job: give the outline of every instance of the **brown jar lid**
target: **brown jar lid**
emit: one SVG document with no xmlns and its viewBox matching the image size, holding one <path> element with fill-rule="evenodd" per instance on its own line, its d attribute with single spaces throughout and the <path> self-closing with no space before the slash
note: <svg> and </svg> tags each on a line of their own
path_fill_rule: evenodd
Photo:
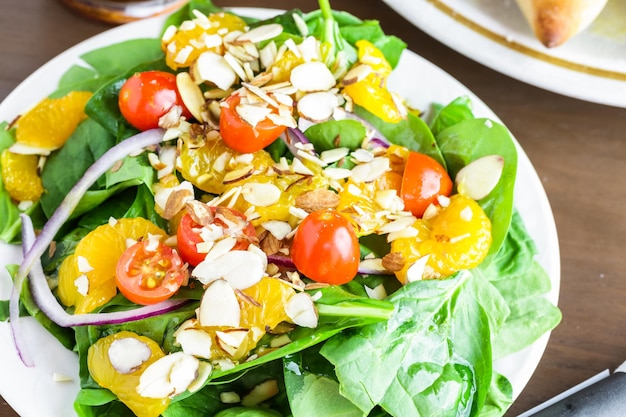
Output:
<svg viewBox="0 0 626 417">
<path fill-rule="evenodd" d="M 189 0 L 61 0 L 61 2 L 74 11 L 88 18 L 111 24 L 122 24 L 145 18 L 171 13 L 186 4 Z"/>
</svg>

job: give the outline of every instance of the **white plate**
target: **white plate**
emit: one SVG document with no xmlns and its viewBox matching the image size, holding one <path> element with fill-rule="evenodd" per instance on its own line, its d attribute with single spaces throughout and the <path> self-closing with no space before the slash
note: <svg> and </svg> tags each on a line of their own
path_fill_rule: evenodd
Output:
<svg viewBox="0 0 626 417">
<path fill-rule="evenodd" d="M 0 381 L 0 394 L 22 417 L 66 417 L 75 415 L 72 404 L 79 389 L 78 362 L 75 354 L 65 349 L 46 331 L 37 324 L 31 317 L 21 319 L 35 364 L 34 368 L 25 367 L 16 354 L 8 325 L 0 322 L 0 368 L 4 374 Z M 162 17 L 133 23 L 110 30 L 87 40 L 71 48 L 40 68 L 15 89 L 0 106 L 0 120 L 12 120 L 20 111 L 33 105 L 51 91 L 62 73 L 73 63 L 81 63 L 79 56 L 88 51 L 124 40 L 141 37 L 157 36 L 162 25 Z M 558 297 L 560 278 L 560 260 L 556 228 L 549 203 L 538 176 L 525 153 L 519 147 L 518 177 L 515 196 L 518 208 L 539 250 L 539 261 L 549 274 L 553 287 L 549 297 L 555 305 Z M 473 100 L 476 115 L 497 119 L 496 115 L 464 86 L 435 66 L 408 50 L 404 55 L 390 85 L 407 96 L 415 107 L 424 108 L 432 101 L 446 103 L 461 95 L 469 95 Z M 538 363 L 548 339 L 546 334 L 541 340 L 522 352 L 497 364 L 497 368 L 512 381 L 516 397 L 527 382 Z M 0 244 L 0 265 L 20 262 L 20 248 Z M 0 269 L 0 299 L 8 299 L 10 291 L 10 281 L 5 269 Z M 265 9 L 237 9 L 239 13 L 264 17 L 278 12 Z M 56 374 L 71 377 L 71 382 L 55 382 L 52 377 Z M 412 81 L 409 85 L 400 81 L 409 77 Z"/>
<path fill-rule="evenodd" d="M 606 7 L 588 29 L 555 48 L 545 48 L 535 37 L 514 0 L 383 0 L 391 7 L 423 31 L 451 48 L 488 67 L 519 80 L 550 91 L 588 101 L 626 108 L 626 19 L 626 2 L 619 0 L 609 0 Z"/>
</svg>

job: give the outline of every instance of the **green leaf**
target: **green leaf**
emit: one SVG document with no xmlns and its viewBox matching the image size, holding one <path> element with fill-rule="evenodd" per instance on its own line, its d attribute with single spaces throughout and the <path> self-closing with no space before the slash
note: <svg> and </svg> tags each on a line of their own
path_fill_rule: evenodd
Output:
<svg viewBox="0 0 626 417">
<path fill-rule="evenodd" d="M 276 411 L 260 408 L 233 407 L 219 412 L 213 417 L 282 417 L 282 414 Z"/>
<path fill-rule="evenodd" d="M 343 395 L 367 414 L 378 404 L 392 415 L 432 415 L 436 409 L 440 416 L 458 411 L 460 415 L 468 415 L 472 409 L 479 409 L 486 397 L 492 372 L 489 315 L 494 313 L 491 304 L 481 305 L 479 294 L 490 285 L 479 277 L 466 272 L 454 278 L 440 281 L 421 281 L 405 286 L 389 297 L 396 307 L 394 315 L 387 321 L 363 327 L 351 333 L 345 332 L 334 337 L 324 344 L 321 353 L 335 366 Z"/>
<path fill-rule="evenodd" d="M 359 106 L 355 106 L 355 113 L 369 122 L 379 130 L 388 140 L 394 144 L 405 147 L 410 150 L 423 153 L 430 156 L 445 167 L 446 163 L 431 131 L 427 124 L 420 118 L 411 113 L 408 114 L 406 118 L 397 123 L 392 123 L 386 122 Z"/>
<path fill-rule="evenodd" d="M 334 375 L 332 368 L 326 360 L 322 368 L 315 363 L 311 364 L 311 359 L 319 358 L 323 360 L 315 348 L 286 357 L 283 361 L 285 385 L 293 415 L 298 415 L 310 417 L 363 417 L 363 412 L 339 393 L 339 383 L 330 375 Z M 321 397 L 325 401 L 320 401 Z"/>
<path fill-rule="evenodd" d="M 43 185 L 46 191 L 41 199 L 41 204 L 46 216 L 50 217 L 70 190 L 83 175 L 86 170 L 114 143 L 114 138 L 99 125 L 90 119 L 85 119 L 77 128 L 62 148 L 50 155 L 44 167 L 42 174 Z"/>
<path fill-rule="evenodd" d="M 512 403 L 513 388 L 509 380 L 504 376 L 494 372 L 490 390 L 484 405 L 480 411 L 480 417 L 499 417 L 503 416 Z"/>
<path fill-rule="evenodd" d="M 151 61 L 162 60 L 164 55 L 161 50 L 160 39 L 156 38 L 134 39 L 96 49 L 83 54 L 81 58 L 86 65 L 74 65 L 64 73 L 59 82 L 58 89 L 50 96 L 59 97 L 71 91 L 89 91 L 94 92 L 113 78 L 120 74 L 126 73 L 129 68 L 133 68 L 140 64 Z"/>
<path fill-rule="evenodd" d="M 321 152 L 339 147 L 346 147 L 353 151 L 359 148 L 364 139 L 366 134 L 366 130 L 364 125 L 358 121 L 354 120 L 345 119 L 343 120 L 331 120 L 310 126 L 304 133 L 307 138 L 312 142 L 317 152 Z"/>
<path fill-rule="evenodd" d="M 429 125 L 433 135 L 437 136 L 439 133 L 447 128 L 463 121 L 475 118 L 472 111 L 470 97 L 464 96 L 454 100 L 446 106 L 433 105 L 434 114 L 432 120 Z"/>
</svg>

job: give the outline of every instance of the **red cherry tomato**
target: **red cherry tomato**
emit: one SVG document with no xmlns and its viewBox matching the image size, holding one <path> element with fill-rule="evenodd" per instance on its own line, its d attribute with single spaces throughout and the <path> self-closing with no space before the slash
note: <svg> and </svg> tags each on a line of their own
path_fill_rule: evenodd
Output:
<svg viewBox="0 0 626 417">
<path fill-rule="evenodd" d="M 292 260 L 299 271 L 309 278 L 319 282 L 340 285 L 351 281 L 357 273 L 360 260 L 360 249 L 358 240 L 353 227 L 347 218 L 333 210 L 319 210 L 309 214 L 300 224 L 294 237 L 291 249 Z"/>
<path fill-rule="evenodd" d="M 126 80 L 119 93 L 118 102 L 121 113 L 128 122 L 136 128 L 142 131 L 158 127 L 158 121 L 164 115 L 175 105 L 183 106 L 183 114 L 188 120 L 192 117 L 184 105 L 176 86 L 176 78 L 174 74 L 155 70 L 136 73 Z"/>
<path fill-rule="evenodd" d="M 221 107 L 220 122 L 220 132 L 223 140 L 228 146 L 237 151 L 244 153 L 250 153 L 255 152 L 264 148 L 270 144 L 280 136 L 286 128 L 285 126 L 277 125 L 267 118 L 259 122 L 254 127 L 244 120 L 240 116 L 236 109 L 242 99 L 239 95 L 235 94 L 226 99 L 226 105 Z"/>
<path fill-rule="evenodd" d="M 145 239 L 127 248 L 118 261 L 116 269 L 116 283 L 121 293 L 127 298 L 135 303 L 145 305 L 154 304 L 166 300 L 176 293 L 188 276 L 187 266 L 183 262 L 177 252 L 163 243 L 149 239 Z"/>
<path fill-rule="evenodd" d="M 256 242 L 257 238 L 255 228 L 246 218 L 241 212 L 230 208 L 209 206 L 208 208 L 213 216 L 213 224 L 218 226 L 224 229 L 224 236 L 235 236 L 238 240 L 232 250 L 245 250 L 251 242 Z M 181 219 L 177 231 L 178 250 L 184 261 L 193 266 L 197 265 L 205 259 L 207 253 L 200 253 L 197 249 L 197 244 L 203 242 L 201 234 L 203 226 L 195 222 L 188 212 Z"/>
<path fill-rule="evenodd" d="M 424 154 L 416 152 L 410 152 L 407 159 L 403 174 L 400 195 L 404 201 L 405 209 L 411 211 L 416 217 L 422 217 L 427 207 L 431 204 L 437 204 L 437 196 L 450 196 L 453 186 L 452 180 L 444 167 L 432 158 Z"/>
</svg>

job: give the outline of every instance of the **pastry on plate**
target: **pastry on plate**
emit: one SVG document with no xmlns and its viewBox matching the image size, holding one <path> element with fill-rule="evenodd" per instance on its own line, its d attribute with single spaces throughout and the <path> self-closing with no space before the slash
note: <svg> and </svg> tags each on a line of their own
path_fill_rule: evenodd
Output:
<svg viewBox="0 0 626 417">
<path fill-rule="evenodd" d="M 606 4 L 607 0 L 516 0 L 525 17 L 528 21 L 538 39 L 547 47 L 555 47 L 564 43 L 569 39 L 586 28 L 598 15 L 602 11 Z"/>
</svg>

